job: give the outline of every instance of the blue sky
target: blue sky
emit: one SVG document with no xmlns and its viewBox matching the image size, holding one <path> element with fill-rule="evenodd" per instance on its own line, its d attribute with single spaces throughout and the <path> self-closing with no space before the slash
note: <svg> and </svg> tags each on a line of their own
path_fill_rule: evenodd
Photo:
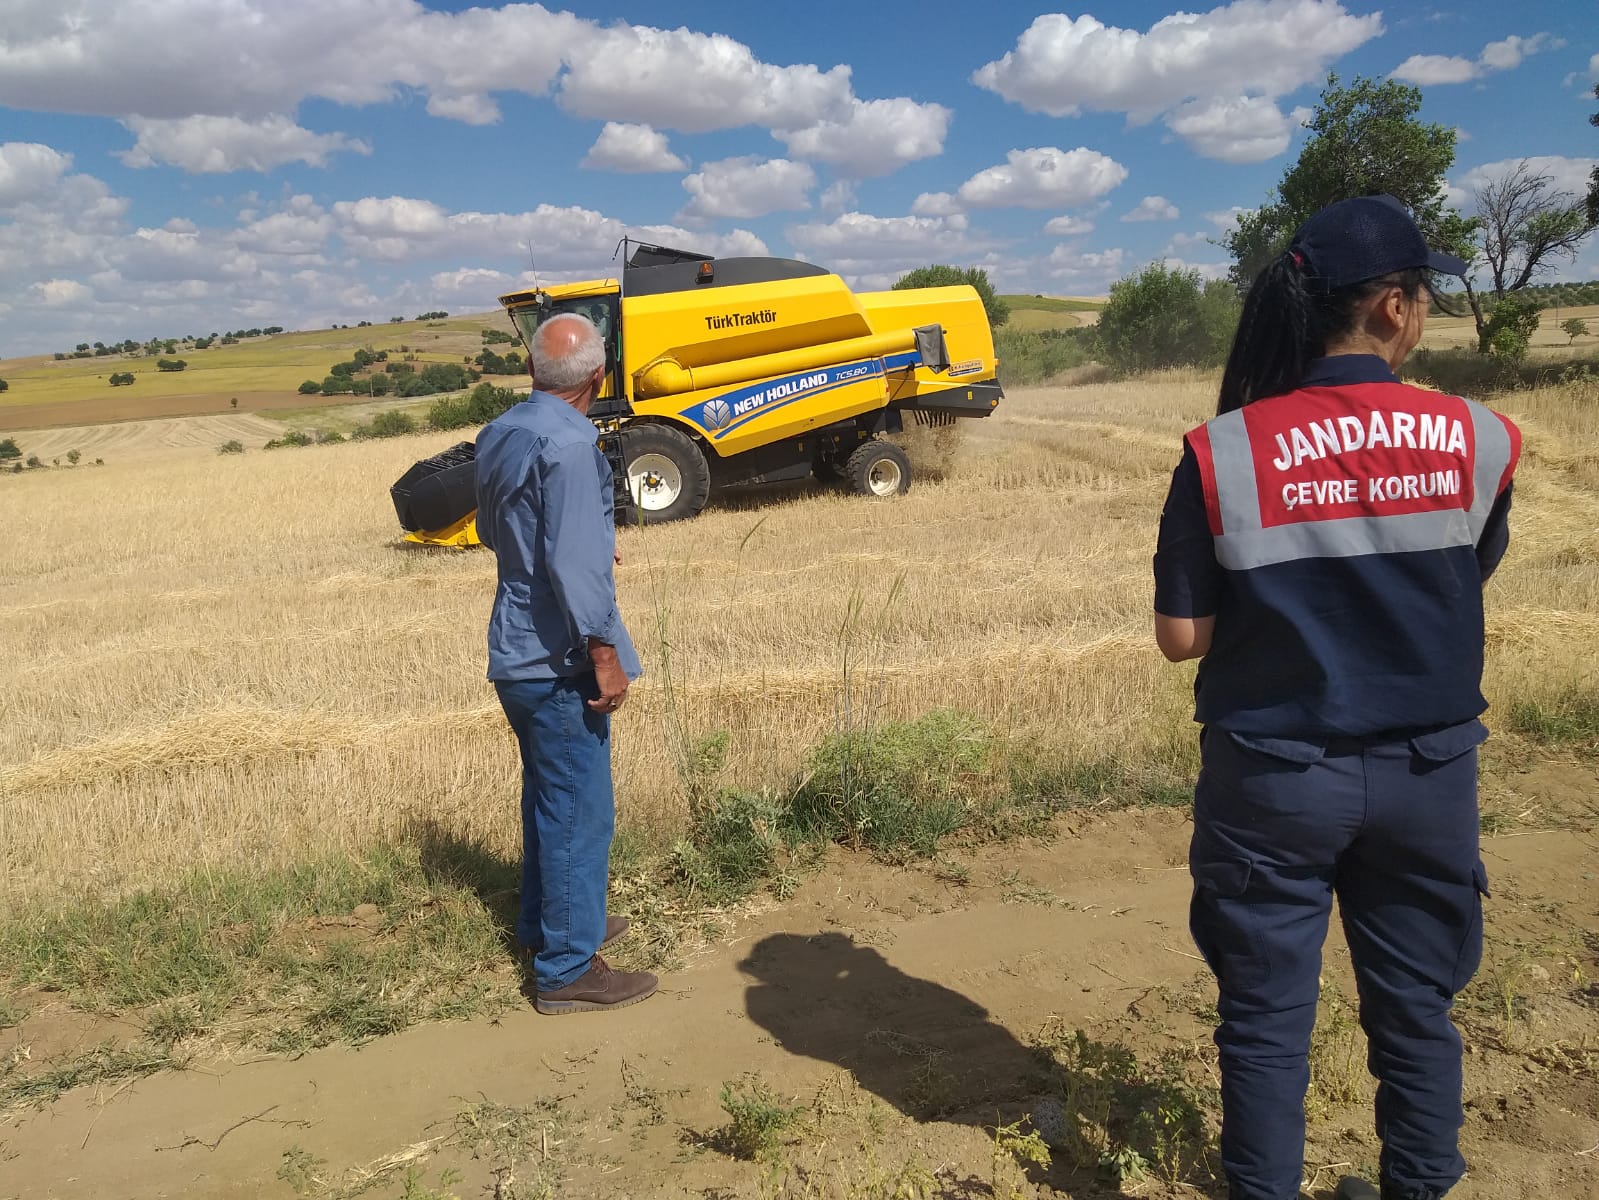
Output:
<svg viewBox="0 0 1599 1200">
<path fill-rule="evenodd" d="M 864 287 L 885 286 L 909 267 L 935 261 L 984 266 L 1002 290 L 1092 295 L 1156 257 L 1219 274 L 1226 257 L 1212 242 L 1237 210 L 1259 204 L 1293 158 L 1325 74 L 1402 77 L 1423 87 L 1425 117 L 1462 131 L 1451 195 L 1468 208 L 1473 187 L 1524 156 L 1567 188 L 1582 185 L 1599 152 L 1599 134 L 1587 122 L 1599 73 L 1599 26 L 1592 1 L 1372 5 L 1353 0 L 1250 0 L 1184 13 L 1162 4 L 1101 0 L 1052 9 L 1004 2 L 737 4 L 679 1 L 484 6 L 373 0 L 12 0 L 0 10 L 0 356 L 246 325 L 310 326 L 494 307 L 496 294 L 529 280 L 529 251 L 543 281 L 608 275 L 622 233 L 728 254 L 769 252 L 822 262 Z M 1599 236 L 1556 277 L 1599 279 Z"/>
</svg>

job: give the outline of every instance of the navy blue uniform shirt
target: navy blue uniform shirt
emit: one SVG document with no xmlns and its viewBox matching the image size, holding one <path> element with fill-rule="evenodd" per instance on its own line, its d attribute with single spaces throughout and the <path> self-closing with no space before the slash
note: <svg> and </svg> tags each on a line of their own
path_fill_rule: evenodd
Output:
<svg viewBox="0 0 1599 1200">
<path fill-rule="evenodd" d="M 1241 733 L 1271 736 L 1363 735 L 1386 730 L 1440 726 L 1473 719 L 1486 707 L 1480 693 L 1482 643 L 1480 585 L 1494 570 L 1508 545 L 1509 483 L 1498 493 L 1476 545 L 1364 553 L 1295 551 L 1234 571 L 1219 561 L 1217 520 L 1191 437 L 1175 472 L 1162 516 L 1154 564 L 1156 613 L 1173 617 L 1218 617 L 1215 637 L 1196 679 L 1196 719 Z M 1316 359 L 1296 395 L 1327 388 L 1355 398 L 1370 385 L 1402 387 L 1384 360 L 1368 354 Z M 1350 475 L 1360 475 L 1359 453 L 1336 456 Z M 1403 406 L 1404 396 L 1382 391 L 1380 403 Z M 1463 587 L 1461 555 L 1472 584 Z M 1262 483 L 1263 504 L 1275 482 Z"/>
<path fill-rule="evenodd" d="M 476 442 L 477 527 L 480 539 L 497 554 L 498 581 L 488 632 L 489 680 L 508 681 L 572 676 L 590 669 L 588 638 L 615 647 L 622 668 L 630 680 L 642 674 L 638 656 L 618 612 L 614 579 L 614 497 L 611 466 L 596 445 L 597 431 L 590 421 L 562 399 L 537 391 L 483 428 Z"/>
</svg>

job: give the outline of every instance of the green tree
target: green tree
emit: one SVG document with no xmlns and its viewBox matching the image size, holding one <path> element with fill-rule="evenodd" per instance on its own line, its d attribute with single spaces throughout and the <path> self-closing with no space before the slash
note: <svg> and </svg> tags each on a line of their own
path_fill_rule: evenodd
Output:
<svg viewBox="0 0 1599 1200">
<path fill-rule="evenodd" d="M 322 385 L 318 381 L 312 380 L 305 380 L 298 386 L 298 393 L 307 395 L 320 393 Z"/>
<path fill-rule="evenodd" d="M 1330 74 L 1308 127 L 1310 132 L 1300 154 L 1261 209 L 1241 216 L 1235 229 L 1222 240 L 1235 261 L 1230 276 L 1240 291 L 1245 290 L 1262 268 L 1285 250 L 1295 228 L 1326 204 L 1363 195 L 1386 193 L 1398 198 L 1412 213 L 1431 247 L 1471 258 L 1475 224 L 1445 205 L 1443 178 L 1454 162 L 1457 134 L 1453 127 L 1417 120 L 1422 99 L 1421 90 L 1392 80 L 1381 82 L 1361 77 L 1344 87 Z"/>
<path fill-rule="evenodd" d="M 22 454 L 14 439 L 8 437 L 0 441 L 0 461 L 20 459 Z"/>
<path fill-rule="evenodd" d="M 322 381 L 321 390 L 324 395 L 347 394 L 353 392 L 353 382 L 350 376 L 331 374 Z"/>
<path fill-rule="evenodd" d="M 1155 262 L 1137 274 L 1113 285 L 1097 326 L 1096 339 L 1100 357 L 1111 368 L 1122 373 L 1184 365 L 1216 365 L 1225 359 L 1239 310 L 1236 291 L 1224 282 L 1203 285 L 1197 271 L 1168 268 L 1164 262 Z"/>
<path fill-rule="evenodd" d="M 132 385 L 135 381 L 135 375 L 131 372 L 124 372 L 120 373 L 112 373 L 109 377 L 109 382 L 111 386 L 125 386 Z"/>
<path fill-rule="evenodd" d="M 164 372 L 180 372 L 186 369 L 187 364 L 185 360 L 161 358 L 157 362 L 157 370 Z"/>
<path fill-rule="evenodd" d="M 1578 318 L 1570 318 L 1562 323 L 1560 329 L 1568 335 L 1569 340 L 1568 345 L 1573 344 L 1577 337 L 1587 335 L 1589 328 L 1585 320 Z"/>
<path fill-rule="evenodd" d="M 963 269 L 943 264 L 934 264 L 910 271 L 893 284 L 893 290 L 969 285 L 977 291 L 992 328 L 1000 328 L 1009 317 L 1009 306 L 995 292 L 985 270 L 978 268 Z"/>
<path fill-rule="evenodd" d="M 1480 350 L 1505 363 L 1518 363 L 1525 358 L 1541 319 L 1540 307 L 1536 298 L 1522 294 L 1510 293 L 1494 301 L 1484 322 L 1479 344 Z"/>
<path fill-rule="evenodd" d="M 0 393 L 6 392 L 9 388 L 9 384 L 5 379 L 0 379 Z"/>
</svg>

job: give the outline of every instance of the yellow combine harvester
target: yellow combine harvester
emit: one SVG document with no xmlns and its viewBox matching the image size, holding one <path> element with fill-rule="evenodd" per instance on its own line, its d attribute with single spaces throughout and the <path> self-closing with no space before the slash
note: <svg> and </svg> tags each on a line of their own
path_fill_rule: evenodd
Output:
<svg viewBox="0 0 1599 1200">
<path fill-rule="evenodd" d="M 723 259 L 637 243 L 620 279 L 606 279 L 522 291 L 499 298 L 525 344 L 542 321 L 561 312 L 590 317 L 606 341 L 608 377 L 589 414 L 617 476 L 617 523 L 657 523 L 697 515 L 712 493 L 724 487 L 817 477 L 874 497 L 903 494 L 911 484 L 911 463 L 902 449 L 880 435 L 902 431 L 906 417 L 926 425 L 988 415 L 1002 398 L 990 327 L 976 290 L 966 286 L 854 294 L 840 277 L 812 264 L 776 258 Z M 471 443 L 418 463 L 392 488 L 396 509 L 408 540 L 427 544 L 476 545 Z"/>
</svg>

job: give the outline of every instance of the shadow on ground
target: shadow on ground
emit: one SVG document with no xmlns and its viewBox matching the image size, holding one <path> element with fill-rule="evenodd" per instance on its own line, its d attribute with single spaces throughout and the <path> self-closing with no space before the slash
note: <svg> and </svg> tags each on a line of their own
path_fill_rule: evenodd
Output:
<svg viewBox="0 0 1599 1200">
<path fill-rule="evenodd" d="M 748 1015 L 790 1053 L 835 1064 L 850 1071 L 862 1087 L 915 1120 L 938 1119 L 993 1125 L 997 1110 L 1015 1107 L 1049 1087 L 1048 1070 L 1034 1051 L 989 1017 L 988 1011 L 957 991 L 907 974 L 890 964 L 881 953 L 838 932 L 812 936 L 774 934 L 756 944 L 739 968 L 755 980 L 745 995 Z"/>
</svg>

